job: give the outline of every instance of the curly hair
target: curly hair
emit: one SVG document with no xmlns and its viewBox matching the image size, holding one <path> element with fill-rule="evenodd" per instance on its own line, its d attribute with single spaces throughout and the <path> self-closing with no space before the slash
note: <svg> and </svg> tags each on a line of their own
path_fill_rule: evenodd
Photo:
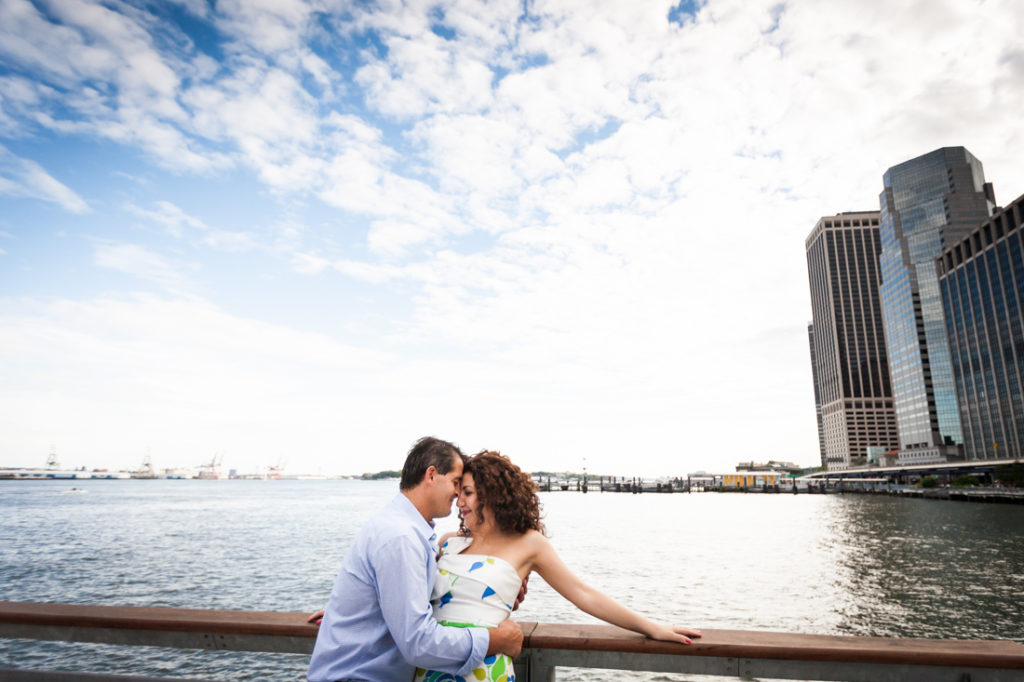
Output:
<svg viewBox="0 0 1024 682">
<path fill-rule="evenodd" d="M 541 507 L 537 493 L 537 487 L 528 473 L 524 472 L 506 457 L 497 452 L 484 450 L 466 459 L 462 475 L 472 474 L 478 500 L 493 515 L 497 528 L 506 533 L 520 535 L 534 529 L 544 534 L 544 527 L 541 521 Z M 469 531 L 460 519 L 460 534 L 468 535 Z"/>
</svg>

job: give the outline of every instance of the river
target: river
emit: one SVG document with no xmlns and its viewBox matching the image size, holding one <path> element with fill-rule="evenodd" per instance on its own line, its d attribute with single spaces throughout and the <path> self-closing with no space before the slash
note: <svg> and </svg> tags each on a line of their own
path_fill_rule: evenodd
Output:
<svg viewBox="0 0 1024 682">
<path fill-rule="evenodd" d="M 649 617 L 692 627 L 900 637 L 1024 640 L 1024 507 L 861 495 L 541 493 L 549 536 L 567 564 L 587 582 Z M 312 611 L 323 606 L 351 537 L 366 518 L 398 492 L 394 481 L 0 481 L 0 586 L 3 600 L 222 609 Z M 0 667 L 41 668 L 228 680 L 303 679 L 307 660 L 305 656 L 212 652 L 0 639 Z M 597 622 L 558 596 L 535 575 L 517 619 L 547 622 Z M 624 676 L 636 680 L 689 680 L 697 677 L 643 673 Z M 559 680 L 584 679 L 586 673 L 559 670 Z M 458 523 L 452 516 L 437 523 L 441 533 Z"/>
</svg>

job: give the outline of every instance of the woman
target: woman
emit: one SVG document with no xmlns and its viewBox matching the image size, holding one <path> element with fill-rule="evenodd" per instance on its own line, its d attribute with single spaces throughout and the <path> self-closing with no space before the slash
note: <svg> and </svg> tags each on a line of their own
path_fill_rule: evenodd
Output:
<svg viewBox="0 0 1024 682">
<path fill-rule="evenodd" d="M 634 612 L 582 582 L 562 561 L 544 534 L 540 518 L 540 506 L 533 481 L 507 458 L 495 452 L 484 451 L 468 459 L 465 465 L 457 504 L 461 520 L 459 533 L 441 537 L 441 554 L 438 560 L 439 575 L 431 600 L 435 618 L 444 625 L 494 627 L 509 616 L 523 580 L 534 570 L 554 589 L 580 609 L 607 622 L 645 635 L 654 639 L 691 643 L 690 637 L 700 637 L 699 631 L 655 623 Z M 482 667 L 473 671 L 466 681 L 511 682 L 515 679 L 511 661 L 506 655 L 487 658 Z M 418 669 L 414 682 L 461 679 L 444 673 Z"/>
</svg>

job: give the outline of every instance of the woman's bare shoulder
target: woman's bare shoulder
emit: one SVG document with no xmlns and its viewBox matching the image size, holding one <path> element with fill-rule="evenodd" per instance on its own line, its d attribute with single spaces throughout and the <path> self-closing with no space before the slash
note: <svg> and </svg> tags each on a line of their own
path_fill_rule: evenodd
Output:
<svg viewBox="0 0 1024 682">
<path fill-rule="evenodd" d="M 521 538 L 521 542 L 535 550 L 543 548 L 550 547 L 550 542 L 541 532 L 532 529 L 526 531 Z"/>
</svg>

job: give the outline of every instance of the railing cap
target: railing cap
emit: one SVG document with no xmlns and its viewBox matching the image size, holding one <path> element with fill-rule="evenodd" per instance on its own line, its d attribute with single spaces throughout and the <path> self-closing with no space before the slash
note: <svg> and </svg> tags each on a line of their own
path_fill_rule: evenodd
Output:
<svg viewBox="0 0 1024 682">
<path fill-rule="evenodd" d="M 715 629 L 703 629 L 703 636 L 689 645 L 651 640 L 638 634 L 608 625 L 584 625 L 519 622 L 524 631 L 524 648 L 600 651 L 631 653 L 807 661 L 936 665 L 1010 669 L 1024 669 L 1024 644 L 1003 640 L 953 640 L 858 637 Z M 115 629 L 315 638 L 319 627 L 306 622 L 307 614 L 292 612 L 228 611 L 128 606 L 104 606 L 19 602 L 0 602 L 0 623 L 11 625 Z"/>
</svg>

